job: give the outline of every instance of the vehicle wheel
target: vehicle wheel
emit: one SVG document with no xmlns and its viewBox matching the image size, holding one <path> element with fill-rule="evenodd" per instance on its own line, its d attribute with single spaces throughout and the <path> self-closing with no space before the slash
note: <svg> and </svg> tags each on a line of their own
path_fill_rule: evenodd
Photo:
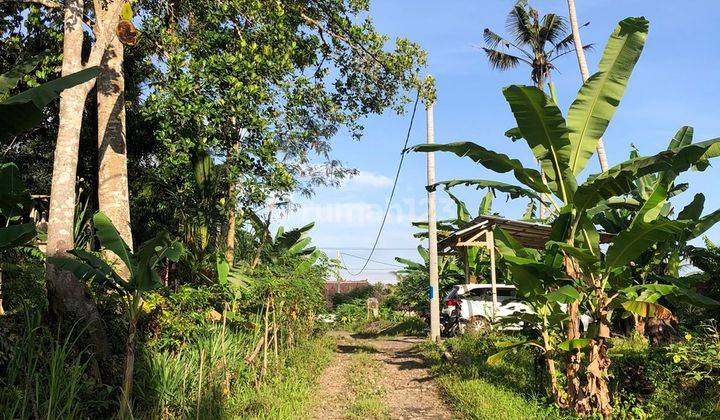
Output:
<svg viewBox="0 0 720 420">
<path fill-rule="evenodd" d="M 482 333 L 486 332 L 490 330 L 490 323 L 485 317 L 479 316 L 474 316 L 468 322 L 464 329 L 464 333 L 471 334 L 475 334 Z"/>
</svg>

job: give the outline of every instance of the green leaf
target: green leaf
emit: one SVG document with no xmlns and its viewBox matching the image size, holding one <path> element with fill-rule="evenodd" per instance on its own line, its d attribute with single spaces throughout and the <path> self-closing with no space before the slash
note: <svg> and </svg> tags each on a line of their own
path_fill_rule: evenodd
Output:
<svg viewBox="0 0 720 420">
<path fill-rule="evenodd" d="M 642 52 L 648 31 L 648 20 L 642 18 L 626 18 L 619 23 L 611 35 L 599 64 L 598 71 L 584 83 L 569 110 L 567 120 L 570 133 L 571 153 L 569 164 L 572 172 L 576 175 L 582 171 L 608 126 L 625 92 L 629 78 Z"/>
<path fill-rule="evenodd" d="M 308 237 L 309 238 L 305 238 L 301 239 L 288 249 L 287 252 L 288 255 L 293 255 L 303 253 L 306 249 L 306 248 L 310 243 L 312 239 Z"/>
<path fill-rule="evenodd" d="M 576 181 L 568 166 L 571 149 L 568 131 L 563 117 L 560 111 L 553 101 L 543 92 L 536 87 L 511 85 L 503 90 L 505 97 L 511 108 L 523 136 L 544 171 L 548 187 L 567 204 L 576 188 Z"/>
<path fill-rule="evenodd" d="M 526 210 L 525 210 L 521 219 L 522 220 L 526 221 L 533 220 L 535 219 L 535 215 L 537 208 L 536 202 L 532 200 L 528 203 Z"/>
<path fill-rule="evenodd" d="M 130 255 L 130 250 L 128 246 L 122 238 L 108 217 L 103 212 L 98 212 L 93 217 L 93 224 L 96 230 L 96 235 L 102 247 L 112 252 L 120 258 L 126 266 L 132 273 L 135 268 Z"/>
<path fill-rule="evenodd" d="M 81 249 L 74 249 L 69 252 L 77 257 L 86 264 L 90 266 L 101 273 L 102 273 L 102 276 L 96 276 L 96 280 L 108 281 L 115 287 L 121 290 L 126 290 L 128 283 L 118 275 L 112 267 L 95 254 Z"/>
<path fill-rule="evenodd" d="M 133 19 L 134 14 L 132 8 L 132 7 L 129 1 L 125 1 L 121 8 L 120 15 L 120 19 L 129 21 Z"/>
<path fill-rule="evenodd" d="M 43 60 L 43 54 L 39 54 L 34 56 L 26 58 L 25 60 L 17 63 L 7 72 L 0 75 L 0 96 L 15 88 L 22 77 L 31 72 Z"/>
<path fill-rule="evenodd" d="M 581 300 L 582 295 L 574 286 L 566 285 L 561 287 L 555 291 L 548 293 L 545 296 L 548 301 L 561 303 L 568 304 Z"/>
<path fill-rule="evenodd" d="M 657 242 L 661 242 L 666 240 L 670 237 L 680 233 L 688 226 L 688 222 L 682 221 L 661 220 L 654 220 L 649 223 L 641 223 L 634 226 L 630 229 L 623 231 L 614 238 L 606 254 L 606 266 L 608 271 L 625 266 Z"/>
<path fill-rule="evenodd" d="M 23 132 L 39 124 L 43 115 L 42 109 L 53 100 L 59 97 L 59 93 L 63 90 L 86 82 L 95 78 L 99 73 L 98 67 L 92 67 L 73 74 L 50 81 L 39 86 L 25 91 L 0 103 L 0 141 L 4 140 L 10 136 Z"/>
<path fill-rule="evenodd" d="M 312 266 L 321 256 L 321 252 L 318 250 L 314 250 L 311 254 L 306 257 L 295 269 L 295 274 L 301 275 L 307 272 Z"/>
<path fill-rule="evenodd" d="M 445 191 L 449 196 L 456 204 L 457 216 L 457 220 L 462 224 L 470 222 L 472 218 L 464 202 L 460 200 L 460 199 L 450 192 L 448 188 L 446 187 Z"/>
<path fill-rule="evenodd" d="M 61 269 L 72 273 L 74 277 L 81 281 L 89 281 L 95 279 L 99 279 L 101 282 L 107 280 L 105 273 L 93 267 L 82 261 L 75 258 L 65 257 L 57 257 L 49 256 L 47 258 L 47 262 Z"/>
<path fill-rule="evenodd" d="M 32 206 L 32 200 L 19 173 L 17 166 L 13 163 L 2 163 L 0 166 L 0 214 L 8 218 L 20 215 L 24 211 L 29 210 Z"/>
<path fill-rule="evenodd" d="M 531 190 L 517 186 L 497 181 L 478 179 L 460 179 L 456 180 L 452 180 L 439 182 L 433 185 L 435 187 L 439 185 L 443 185 L 447 189 L 457 186 L 471 186 L 478 189 L 486 188 L 491 191 L 500 191 L 508 194 L 513 199 L 521 197 L 527 197 L 532 199 L 541 200 L 541 198 L 538 194 Z"/>
<path fill-rule="evenodd" d="M 417 152 L 433 152 L 440 151 L 453 153 L 460 157 L 467 157 L 490 170 L 500 173 L 512 172 L 517 180 L 537 192 L 544 192 L 548 193 L 551 191 L 542 182 L 540 174 L 537 170 L 525 168 L 519 160 L 510 158 L 506 155 L 489 150 L 481 146 L 471 142 L 456 142 L 447 144 L 422 144 L 411 147 L 410 150 Z"/>
<path fill-rule="evenodd" d="M 713 226 L 720 221 L 720 208 L 702 217 L 696 222 L 692 228 L 691 233 L 688 239 L 693 239 L 698 237 L 705 233 L 709 229 Z"/>
<path fill-rule="evenodd" d="M 487 191 L 480 203 L 478 211 L 478 215 L 487 215 L 491 214 L 493 198 L 494 198 L 492 191 Z M 533 203 L 533 201 L 530 202 Z"/>
<path fill-rule="evenodd" d="M 577 211 L 581 212 L 596 205 L 601 201 L 612 197 L 626 195 L 636 187 L 634 181 L 645 175 L 670 170 L 679 173 L 684 172 L 697 162 L 700 157 L 713 145 L 720 143 L 720 139 L 712 139 L 700 143 L 696 143 L 676 149 L 663 151 L 653 156 L 634 158 L 613 167 L 606 172 L 592 177 L 578 188 L 574 198 L 574 203 Z"/>
<path fill-rule="evenodd" d="M 699 193 L 694 196 L 693 201 L 683 208 L 678 215 L 677 220 L 696 220 L 701 218 L 702 212 L 704 208 L 705 198 L 704 194 Z"/>
<path fill-rule="evenodd" d="M 218 278 L 218 283 L 224 286 L 228 284 L 228 275 L 230 271 L 230 267 L 228 263 L 223 257 L 220 253 L 216 260 L 216 267 Z"/>
<path fill-rule="evenodd" d="M 510 349 L 506 349 L 498 352 L 488 357 L 486 363 L 489 365 L 493 366 L 497 365 L 501 363 L 505 355 L 511 351 Z"/>
<path fill-rule="evenodd" d="M 566 242 L 552 241 L 548 241 L 546 244 L 546 248 L 551 248 L 555 246 L 564 252 L 568 255 L 576 259 L 582 263 L 586 265 L 593 265 L 599 262 L 599 258 L 597 254 L 593 254 L 590 250 L 570 245 Z"/>
<path fill-rule="evenodd" d="M 504 257 L 508 256 L 529 257 L 528 253 L 522 245 L 503 229 L 499 227 L 495 227 L 493 230 L 494 245 L 500 255 Z"/>
<path fill-rule="evenodd" d="M 670 142 L 667 149 L 670 150 L 676 149 L 680 147 L 686 146 L 692 143 L 694 132 L 694 128 L 687 126 L 682 126 L 678 131 Z"/>
<path fill-rule="evenodd" d="M 662 319 L 667 317 L 671 312 L 664 306 L 653 302 L 633 300 L 628 300 L 621 304 L 624 309 L 630 312 L 645 318 L 657 317 Z"/>
<path fill-rule="evenodd" d="M 34 223 L 25 223 L 23 224 L 15 224 L 0 228 L 0 251 L 26 245 L 32 241 L 37 234 L 36 228 Z"/>
<path fill-rule="evenodd" d="M 558 345 L 558 348 L 564 351 L 568 352 L 572 350 L 578 350 L 582 349 L 586 347 L 590 344 L 591 340 L 586 338 L 581 338 L 577 339 L 573 339 L 564 341 Z"/>
<path fill-rule="evenodd" d="M 518 140 L 523 138 L 520 130 L 517 126 L 508 130 L 504 133 L 505 136 L 509 138 L 514 142 Z"/>
</svg>

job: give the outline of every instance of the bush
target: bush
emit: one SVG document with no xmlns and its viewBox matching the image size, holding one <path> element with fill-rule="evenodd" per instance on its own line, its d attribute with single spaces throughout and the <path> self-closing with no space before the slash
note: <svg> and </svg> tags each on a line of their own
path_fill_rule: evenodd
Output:
<svg viewBox="0 0 720 420">
<path fill-rule="evenodd" d="M 365 301 L 370 297 L 380 298 L 382 295 L 382 284 L 377 284 L 358 287 L 343 293 L 337 293 L 332 296 L 332 303 L 335 308 L 341 305 L 355 303 L 361 299 L 365 305 Z"/>
</svg>

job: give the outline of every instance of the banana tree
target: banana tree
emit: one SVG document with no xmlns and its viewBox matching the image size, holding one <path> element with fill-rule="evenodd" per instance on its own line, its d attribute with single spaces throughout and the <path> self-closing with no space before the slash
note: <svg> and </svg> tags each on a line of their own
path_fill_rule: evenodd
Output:
<svg viewBox="0 0 720 420">
<path fill-rule="evenodd" d="M 720 210 L 716 210 L 703 216 L 705 196 L 699 192 L 675 217 L 675 221 L 683 221 L 687 224 L 686 228 L 675 234 L 669 234 L 662 240 L 645 250 L 632 261 L 628 274 L 628 293 L 632 293 L 643 285 L 655 283 L 659 280 L 672 284 L 672 289 L 663 288 L 669 300 L 680 300 L 693 305 L 710 308 L 720 305 L 713 300 L 698 294 L 688 286 L 687 279 L 680 278 L 679 268 L 681 261 L 687 254 L 688 242 L 700 236 L 720 220 Z M 624 197 L 617 197 L 615 203 L 607 203 L 590 210 L 594 222 L 602 226 L 606 231 L 618 234 L 627 229 L 631 228 L 636 221 L 638 212 L 644 212 L 643 221 L 670 220 L 675 212 L 670 199 L 680 194 L 688 188 L 688 184 L 675 182 L 678 174 L 670 170 L 646 175 L 636 180 L 634 190 Z M 669 310 L 656 302 L 651 304 L 635 305 L 641 310 L 631 314 L 635 321 L 635 328 L 640 335 L 644 334 L 644 318 L 638 312 L 646 313 L 651 312 L 669 316 Z M 692 144 L 693 128 L 685 126 L 680 129 L 670 141 L 667 150 L 671 150 Z M 631 153 L 631 158 L 638 158 L 638 152 L 635 148 Z M 658 297 L 657 290 L 645 293 Z"/>
<path fill-rule="evenodd" d="M 17 166 L 13 163 L 2 163 L 0 167 L 0 220 L 5 223 L 0 229 L 0 255 L 9 250 L 25 246 L 31 243 L 37 234 L 35 223 L 22 223 L 22 215 L 27 213 L 32 205 L 32 200 L 19 174 Z M 0 259 L 0 315 L 4 315 L 3 298 L 2 291 L 3 261 Z"/>
<path fill-rule="evenodd" d="M 143 295 L 147 292 L 159 287 L 161 283 L 158 271 L 166 260 L 177 262 L 185 251 L 181 243 L 171 239 L 168 231 L 162 231 L 153 238 L 143 243 L 135 252 L 131 251 L 107 216 L 99 212 L 93 216 L 93 224 L 96 231 L 96 236 L 103 250 L 107 253 L 113 253 L 125 267 L 123 271 L 103 260 L 102 254 L 79 249 L 68 251 L 77 258 L 57 257 L 48 257 L 48 262 L 72 273 L 77 278 L 83 281 L 97 281 L 118 292 L 125 301 L 128 319 L 128 336 L 126 342 L 126 354 L 120 412 L 120 418 L 127 418 L 131 412 L 130 402 L 133 379 L 137 322 L 140 314 Z M 121 274 L 129 271 L 130 275 L 126 281 Z"/>
<path fill-rule="evenodd" d="M 568 347 L 573 349 L 566 368 L 568 404 L 577 412 L 584 415 L 596 411 L 608 417 L 612 410 L 607 382 L 610 359 L 607 350 L 607 340 L 610 336 L 609 315 L 613 308 L 622 305 L 626 310 L 639 312 L 651 307 L 658 295 L 668 292 L 670 288 L 653 288 L 648 285 L 628 291 L 625 283 L 629 263 L 648 248 L 688 228 L 691 222 L 683 220 L 656 220 L 649 216 L 659 211 L 658 200 L 649 200 L 637 214 L 628 229 L 615 236 L 602 258 L 599 243 L 599 234 L 588 211 L 624 196 L 633 190 L 636 180 L 646 175 L 668 171 L 678 174 L 698 165 L 711 147 L 720 143 L 719 139 L 682 145 L 651 156 L 633 158 L 580 182 L 579 177 L 603 135 L 623 96 L 631 73 L 643 49 L 649 26 L 645 18 L 627 18 L 619 23 L 610 37 L 599 65 L 599 71 L 587 80 L 580 89 L 565 118 L 553 100 L 540 90 L 531 86 L 509 86 L 502 91 L 515 117 L 519 132 L 541 165 L 547 182 L 542 182 L 538 171 L 526 168 L 517 160 L 470 142 L 414 146 L 414 150 L 423 152 L 446 151 L 470 158 L 488 169 L 501 173 L 512 172 L 517 180 L 536 193 L 547 193 L 555 215 L 549 240 L 542 260 L 517 259 L 509 262 L 511 268 L 526 269 L 551 287 L 572 286 L 581 298 L 569 304 L 569 319 L 567 331 Z M 584 302 L 593 312 L 595 323 L 584 338 L 579 335 L 579 306 Z M 581 352 L 586 356 L 582 365 Z"/>
<path fill-rule="evenodd" d="M 395 257 L 396 261 L 405 266 L 396 272 L 399 278 L 398 295 L 402 303 L 412 309 L 426 312 L 429 308 L 428 298 L 429 272 L 429 255 L 427 249 L 418 245 L 417 250 L 422 262 L 418 262 L 400 257 Z M 446 291 L 455 284 L 462 283 L 464 278 L 462 269 L 459 267 L 455 258 L 447 256 L 440 256 L 438 259 L 438 267 L 439 289 L 441 294 Z"/>
</svg>

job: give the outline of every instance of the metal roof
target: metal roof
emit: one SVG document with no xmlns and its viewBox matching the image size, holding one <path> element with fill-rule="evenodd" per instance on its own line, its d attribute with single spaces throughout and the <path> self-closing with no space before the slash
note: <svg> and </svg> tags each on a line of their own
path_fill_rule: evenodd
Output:
<svg viewBox="0 0 720 420">
<path fill-rule="evenodd" d="M 476 218 L 438 243 L 438 253 L 447 255 L 453 253 L 452 249 L 458 246 L 458 243 L 466 241 L 484 232 L 491 231 L 496 227 L 500 227 L 525 247 L 537 249 L 544 249 L 546 243 L 549 239 L 552 227 L 550 225 L 507 219 L 501 217 L 488 215 L 484 215 Z M 606 243 L 612 240 L 613 235 L 604 232 L 600 232 L 600 243 Z"/>
</svg>

